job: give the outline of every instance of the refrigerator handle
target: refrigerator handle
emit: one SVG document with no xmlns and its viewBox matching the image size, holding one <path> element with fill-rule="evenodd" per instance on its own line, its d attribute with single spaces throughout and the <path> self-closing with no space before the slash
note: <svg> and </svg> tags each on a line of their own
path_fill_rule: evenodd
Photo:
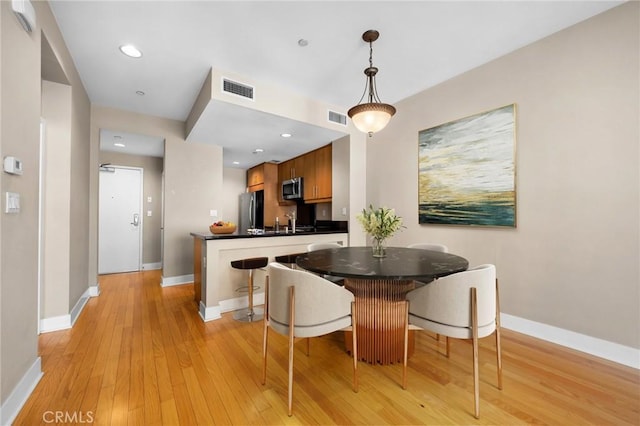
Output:
<svg viewBox="0 0 640 426">
<path fill-rule="evenodd" d="M 255 197 L 252 196 L 250 199 L 249 210 L 249 226 L 251 229 L 255 228 L 254 223 L 254 213 L 255 215 L 254 201 Z"/>
</svg>

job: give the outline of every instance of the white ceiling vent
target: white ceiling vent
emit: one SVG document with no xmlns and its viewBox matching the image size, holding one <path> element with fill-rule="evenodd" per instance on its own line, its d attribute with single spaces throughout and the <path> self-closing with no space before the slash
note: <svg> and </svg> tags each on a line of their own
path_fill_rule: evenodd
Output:
<svg viewBox="0 0 640 426">
<path fill-rule="evenodd" d="M 328 120 L 331 122 L 339 124 L 345 126 L 347 125 L 347 118 L 345 115 L 334 111 L 328 110 Z"/>
<path fill-rule="evenodd" d="M 227 93 L 253 100 L 254 98 L 254 87 L 227 79 L 223 77 L 223 86 L 222 90 Z"/>
</svg>

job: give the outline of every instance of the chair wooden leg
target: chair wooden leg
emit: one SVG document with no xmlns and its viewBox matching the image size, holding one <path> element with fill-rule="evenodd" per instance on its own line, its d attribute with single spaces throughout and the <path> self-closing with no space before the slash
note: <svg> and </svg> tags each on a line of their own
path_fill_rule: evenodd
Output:
<svg viewBox="0 0 640 426">
<path fill-rule="evenodd" d="M 478 343 L 478 331 L 477 308 L 477 297 L 476 288 L 471 288 L 471 312 L 472 330 L 473 352 L 473 369 L 474 391 L 474 416 L 479 419 L 479 388 Z"/>
<path fill-rule="evenodd" d="M 359 388 L 357 366 L 358 357 L 357 346 L 357 339 L 355 309 L 355 302 L 352 302 L 351 305 L 352 330 L 352 343 L 353 365 L 353 386 L 354 392 L 358 392 Z"/>
<path fill-rule="evenodd" d="M 294 347 L 295 309 L 295 299 L 294 301 L 295 291 L 294 293 L 295 288 L 291 285 L 289 295 L 290 304 L 289 329 L 289 352 L 288 375 L 288 416 L 292 416 L 293 378 L 293 363 Z"/>
<path fill-rule="evenodd" d="M 402 388 L 406 390 L 407 384 L 407 370 L 408 348 L 408 338 L 409 320 L 408 316 L 409 312 L 409 302 L 405 300 L 405 311 L 404 316 L 405 320 L 404 325 L 404 337 L 403 360 L 403 367 L 402 384 Z"/>
<path fill-rule="evenodd" d="M 502 371 L 501 348 L 501 334 L 500 313 L 499 290 L 498 283 L 498 279 L 496 278 L 496 335 L 496 353 L 497 363 L 498 385 L 498 389 L 502 390 Z"/>
<path fill-rule="evenodd" d="M 269 292 L 269 279 L 268 275 L 265 279 L 265 299 L 264 306 L 263 329 L 263 365 L 262 384 L 264 385 L 266 382 L 267 359 L 268 337 L 268 322 L 269 314 L 268 310 L 269 302 L 268 296 Z"/>
<path fill-rule="evenodd" d="M 446 353 L 446 357 L 449 358 L 450 354 L 450 340 L 448 336 L 445 336 Z"/>
</svg>

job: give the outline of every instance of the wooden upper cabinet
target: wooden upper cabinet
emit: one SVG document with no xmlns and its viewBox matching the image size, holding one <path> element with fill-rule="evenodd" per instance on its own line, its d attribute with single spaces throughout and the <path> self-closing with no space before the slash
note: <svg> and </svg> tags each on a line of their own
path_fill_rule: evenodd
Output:
<svg viewBox="0 0 640 426">
<path fill-rule="evenodd" d="M 285 180 L 291 179 L 304 176 L 304 167 L 305 161 L 304 156 L 300 156 L 283 162 L 278 165 L 278 178 L 280 183 Z"/>
<path fill-rule="evenodd" d="M 292 177 L 293 165 L 293 160 L 288 160 L 278 164 L 278 182 L 281 183 L 285 180 L 291 179 Z"/>
<path fill-rule="evenodd" d="M 331 199 L 332 195 L 332 145 L 328 145 L 316 151 L 316 198 L 322 200 Z"/>
<path fill-rule="evenodd" d="M 265 164 L 261 164 L 251 168 L 247 170 L 247 185 L 251 193 L 253 187 L 256 191 L 263 188 L 257 188 L 257 185 L 264 185 L 264 170 Z"/>
<path fill-rule="evenodd" d="M 311 152 L 305 155 L 304 172 L 304 200 L 311 203 L 330 202 L 332 195 L 332 144 L 326 146 Z"/>
</svg>

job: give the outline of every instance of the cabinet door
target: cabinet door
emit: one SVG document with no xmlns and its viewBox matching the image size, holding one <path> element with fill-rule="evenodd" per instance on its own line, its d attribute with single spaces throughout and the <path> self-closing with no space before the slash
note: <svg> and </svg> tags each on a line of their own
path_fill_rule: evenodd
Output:
<svg viewBox="0 0 640 426">
<path fill-rule="evenodd" d="M 306 156 L 305 155 L 294 158 L 292 161 L 292 177 L 304 177 L 306 160 Z"/>
<path fill-rule="evenodd" d="M 250 187 L 264 183 L 264 164 L 262 164 L 252 168 L 247 171 L 247 186 Z"/>
<path fill-rule="evenodd" d="M 304 170 L 303 174 L 304 182 L 304 201 L 312 201 L 316 199 L 316 151 L 313 151 L 304 155 Z"/>
<path fill-rule="evenodd" d="M 316 199 L 330 199 L 332 196 L 332 146 L 328 145 L 316 151 L 315 158 L 315 169 Z"/>
<path fill-rule="evenodd" d="M 327 202 L 331 201 L 332 193 L 332 149 L 330 144 L 326 146 L 305 155 L 304 182 L 305 189 L 304 199 L 308 202 Z"/>
<path fill-rule="evenodd" d="M 293 166 L 293 160 L 288 160 L 283 162 L 278 165 L 278 182 L 282 184 L 282 181 L 287 180 L 292 178 L 291 174 L 291 170 Z"/>
</svg>

